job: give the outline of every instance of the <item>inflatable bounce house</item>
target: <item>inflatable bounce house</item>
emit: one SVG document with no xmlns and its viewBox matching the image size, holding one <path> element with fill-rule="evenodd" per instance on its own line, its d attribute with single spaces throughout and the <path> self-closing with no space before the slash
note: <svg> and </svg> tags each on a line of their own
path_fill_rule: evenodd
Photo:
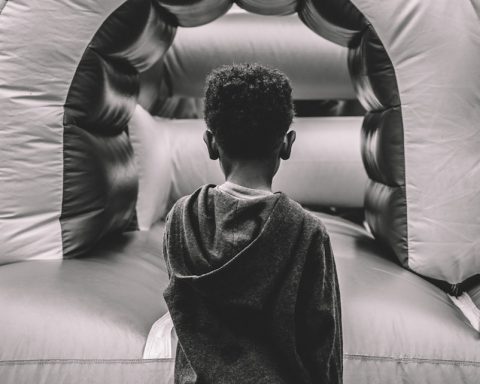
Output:
<svg viewBox="0 0 480 384">
<path fill-rule="evenodd" d="M 162 253 L 163 219 L 175 200 L 204 184 L 223 182 L 218 164 L 209 160 L 203 143 L 202 96 L 205 75 L 216 66 L 234 62 L 256 62 L 279 68 L 291 78 L 298 114 L 293 125 L 298 137 L 291 160 L 282 165 L 274 185 L 320 216 L 329 230 L 336 258 L 342 298 L 345 384 L 399 383 L 480 384 L 480 55 L 480 5 L 472 0 L 243 0 L 97 0 L 0 0 L 0 384 L 44 383 L 173 383 L 175 337 L 162 295 L 168 281 Z"/>
</svg>

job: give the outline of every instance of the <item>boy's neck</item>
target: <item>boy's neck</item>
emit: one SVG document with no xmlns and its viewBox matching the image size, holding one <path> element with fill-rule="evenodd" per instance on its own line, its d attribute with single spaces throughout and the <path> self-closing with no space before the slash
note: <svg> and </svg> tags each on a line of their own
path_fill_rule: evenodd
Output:
<svg viewBox="0 0 480 384">
<path fill-rule="evenodd" d="M 230 162 L 227 164 L 221 164 L 225 174 L 226 181 L 248 188 L 268 191 L 272 192 L 272 181 L 276 170 L 274 165 L 270 164 L 270 162 L 246 161 L 240 162 Z"/>
</svg>

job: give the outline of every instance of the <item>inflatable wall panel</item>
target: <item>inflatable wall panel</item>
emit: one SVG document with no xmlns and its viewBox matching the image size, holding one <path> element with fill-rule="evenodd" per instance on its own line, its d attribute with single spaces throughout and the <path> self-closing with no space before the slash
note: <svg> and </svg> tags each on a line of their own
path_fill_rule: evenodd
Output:
<svg viewBox="0 0 480 384">
<path fill-rule="evenodd" d="M 312 29 L 326 37 L 349 46 L 351 50 L 349 57 L 351 73 L 356 85 L 358 97 L 369 112 L 364 122 L 363 137 L 363 159 L 371 180 L 365 201 L 368 222 L 376 237 L 388 244 L 392 248 L 403 265 L 424 276 L 449 283 L 447 290 L 457 295 L 464 289 L 459 284 L 480 273 L 480 239 L 478 235 L 480 211 L 480 169 L 477 165 L 480 142 L 477 128 L 480 117 L 480 78 L 475 76 L 480 60 L 480 26 L 471 2 L 429 1 L 420 0 L 382 2 L 369 0 L 307 2 L 299 14 Z M 323 20 L 330 20 L 338 29 L 325 27 Z"/>
<path fill-rule="evenodd" d="M 64 106 L 72 79 L 88 43 L 103 21 L 121 2 L 104 2 L 100 5 L 93 1 L 81 3 L 85 12 L 76 12 L 76 4 L 53 1 L 34 4 L 28 1 L 9 1 L 0 15 L 0 109 L 2 113 L 2 128 L 0 132 L 0 139 L 3 148 L 1 152 L 0 188 L 0 262 L 8 262 L 29 258 L 63 258 L 62 231 L 59 219 L 63 200 L 63 178 L 64 160 L 63 156 Z M 70 31 L 68 37 L 58 31 Z M 31 48 L 34 41 L 36 49 Z"/>
<path fill-rule="evenodd" d="M 233 13 L 225 16 L 209 24 L 195 28 L 183 28 L 179 29 L 174 42 L 165 57 L 166 70 L 171 86 L 171 95 L 191 97 L 203 97 L 203 89 L 206 76 L 212 69 L 220 65 L 245 62 L 256 62 L 282 70 L 291 79 L 294 99 L 356 99 L 348 70 L 347 59 L 348 50 L 324 39 L 307 29 L 295 15 L 283 17 L 267 17 L 244 13 Z M 257 29 L 261 24 L 261 34 Z"/>
<path fill-rule="evenodd" d="M 38 6 L 21 2 L 10 2 L 3 4 L 0 23 L 0 109 L 3 113 L 0 140 L 4 149 L 1 155 L 0 188 L 0 262 L 5 263 L 25 259 L 52 259 L 79 255 L 91 248 L 105 235 L 126 229 L 134 218 L 138 184 L 138 177 L 126 126 L 135 110 L 139 87 L 139 70 L 145 70 L 156 63 L 170 45 L 176 28 L 168 22 L 167 11 L 155 8 L 150 1 L 137 0 L 104 2 L 100 5 L 93 1 L 82 2 L 79 13 L 78 5 L 53 0 Z M 63 35 L 57 31 L 71 31 Z"/>
<path fill-rule="evenodd" d="M 157 250 L 162 249 L 163 224 L 159 224 L 149 231 L 134 231 L 115 236 L 113 240 L 101 241 L 99 245 L 85 257 L 66 260 L 35 260 L 4 265 L 0 269 L 0 306 L 2 313 L 0 320 L 0 383 L 7 384 L 57 383 L 82 384 L 129 384 L 133 383 L 150 384 L 173 384 L 173 358 L 142 360 L 148 332 L 153 323 L 166 313 L 166 305 L 161 299 L 163 291 L 169 283 L 164 263 Z"/>
<path fill-rule="evenodd" d="M 281 190 L 302 204 L 314 207 L 362 208 L 367 179 L 361 160 L 360 145 L 361 117 L 333 117 L 331 118 L 297 118 L 291 127 L 297 131 L 297 138 L 290 160 L 282 163 L 272 186 L 274 190 Z M 204 183 L 221 184 L 224 180 L 219 164 L 210 160 L 202 136 L 205 126 L 204 120 L 189 119 L 185 120 L 174 120 L 153 118 L 139 106 L 130 123 L 130 133 L 140 174 L 139 195 L 137 206 L 138 221 L 140 229 L 147 229 L 157 220 L 164 217 L 173 203 L 179 198 L 193 192 Z"/>
<path fill-rule="evenodd" d="M 368 118 L 365 125 L 366 141 L 377 141 L 364 146 L 366 156 L 377 158 L 377 163 L 387 160 L 389 171 L 382 178 L 370 171 L 373 182 L 368 193 L 367 206 L 371 227 L 380 238 L 388 241 L 405 265 L 422 275 L 456 284 L 480 273 L 480 240 L 478 235 L 480 207 L 480 170 L 477 166 L 480 147 L 478 124 L 480 117 L 480 77 L 471 75 L 477 72 L 480 61 L 480 24 L 468 2 L 453 3 L 448 1 L 418 1 L 381 3 L 369 1 L 355 0 L 354 4 L 362 10 L 381 40 L 393 65 L 398 89 L 398 97 L 395 91 L 388 97 L 382 88 L 375 93 L 383 108 L 370 108 L 373 114 L 379 114 L 381 109 L 391 110 L 401 107 L 401 125 L 391 120 L 391 126 L 379 121 L 376 125 Z M 385 60 L 379 60 L 374 36 L 363 35 L 362 42 L 366 47 L 363 75 L 373 85 L 383 83 L 385 88 L 393 74 Z M 394 134 L 387 135 L 379 132 L 386 129 L 395 130 Z M 404 160 L 401 160 L 400 142 L 403 138 Z M 382 155 L 387 152 L 393 153 L 391 160 Z M 401 233 L 399 237 L 392 237 L 392 232 Z M 401 181 L 402 167 L 405 181 Z M 451 293 L 459 293 L 454 287 Z M 387 205 L 379 206 L 380 200 Z M 398 27 L 391 28 L 392 23 Z"/>
</svg>

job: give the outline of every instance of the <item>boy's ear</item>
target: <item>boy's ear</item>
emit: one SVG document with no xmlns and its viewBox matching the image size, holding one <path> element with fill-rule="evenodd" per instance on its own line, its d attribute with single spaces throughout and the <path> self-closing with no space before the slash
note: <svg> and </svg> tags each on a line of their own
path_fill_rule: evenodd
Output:
<svg viewBox="0 0 480 384">
<path fill-rule="evenodd" d="M 217 145 L 215 138 L 213 134 L 210 130 L 207 129 L 204 133 L 203 135 L 203 139 L 207 147 L 208 152 L 211 160 L 217 160 L 219 157 L 219 153 Z"/>
<path fill-rule="evenodd" d="M 280 152 L 280 158 L 283 160 L 287 160 L 290 158 L 292 146 L 295 141 L 296 137 L 296 133 L 293 129 L 285 135 Z"/>
</svg>

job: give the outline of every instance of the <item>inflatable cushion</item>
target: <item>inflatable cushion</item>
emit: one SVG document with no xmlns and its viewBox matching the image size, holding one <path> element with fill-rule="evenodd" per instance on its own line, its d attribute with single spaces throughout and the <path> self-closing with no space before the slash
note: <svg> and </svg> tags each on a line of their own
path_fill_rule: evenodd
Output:
<svg viewBox="0 0 480 384">
<path fill-rule="evenodd" d="M 153 117 L 146 111 L 142 107 L 138 105 L 134 113 L 129 126 L 130 137 L 134 150 L 134 155 L 139 177 L 139 188 L 136 208 L 138 225 L 141 230 L 150 228 L 153 223 L 160 218 L 164 217 L 167 210 L 168 199 L 171 187 L 172 171 L 171 148 L 168 131 L 165 126 L 169 124 L 163 119 Z"/>
<path fill-rule="evenodd" d="M 85 258 L 66 260 L 28 261 L 6 265 L 0 268 L 0 341 L 0 380 L 2 384 L 55 383 L 97 384 L 116 383 L 166 384 L 172 381 L 173 359 L 157 360 L 142 360 L 146 339 L 152 324 L 166 313 L 166 308 L 162 294 L 168 280 L 162 254 L 163 224 L 157 224 L 148 232 L 135 232 L 105 240 Z"/>
<path fill-rule="evenodd" d="M 264 0 L 236 0 L 236 4 L 246 10 L 250 12 L 265 15 L 285 15 L 290 14 L 295 12 L 298 5 L 297 0 L 278 0 L 274 1 Z"/>
<path fill-rule="evenodd" d="M 369 24 L 351 44 L 350 67 L 360 100 L 369 111 L 364 124 L 364 141 L 363 152 L 368 173 L 372 181 L 368 187 L 365 207 L 367 220 L 376 237 L 391 247 L 403 265 L 424 276 L 449 283 L 442 285 L 453 294 L 461 293 L 471 279 L 480 279 L 480 239 L 479 235 L 480 197 L 480 136 L 477 131 L 480 118 L 480 79 L 477 75 L 480 62 L 480 24 L 471 1 L 452 2 L 448 0 L 394 0 L 386 2 L 375 0 L 350 0 L 348 5 L 359 10 Z M 338 1 L 324 1 L 329 7 Z M 350 13 L 346 8 L 342 14 L 346 16 Z"/>
<path fill-rule="evenodd" d="M 361 117 L 333 117 L 329 118 L 297 118 L 291 127 L 297 131 L 297 139 L 290 159 L 282 162 L 273 184 L 274 190 L 282 190 L 300 203 L 311 206 L 358 208 L 362 208 L 367 178 L 361 161 L 360 150 L 360 133 Z M 220 184 L 225 180 L 218 162 L 210 160 L 202 137 L 205 126 L 203 120 L 173 120 L 154 118 L 138 106 L 130 125 L 130 131 L 140 176 L 139 195 L 137 206 L 138 221 L 141 228 L 148 228 L 150 224 L 167 213 L 168 207 L 180 197 L 191 193 L 200 186 L 207 183 Z"/>
<path fill-rule="evenodd" d="M 192 27 L 208 23 L 226 13 L 232 5 L 233 1 L 231 0 L 184 0 L 180 1 L 176 0 L 152 0 L 158 5 L 169 12 L 176 24 L 185 27 Z"/>
<path fill-rule="evenodd" d="M 344 347 L 344 384 L 420 383 L 429 384 L 476 384 L 480 375 L 480 350 L 478 346 L 478 333 L 469 326 L 464 316 L 453 304 L 443 291 L 416 275 L 404 269 L 397 263 L 393 254 L 381 247 L 364 228 L 344 220 L 323 214 L 318 214 L 329 232 L 336 261 L 341 293 Z M 480 299 L 480 287 L 470 291 L 478 306 Z"/>
<path fill-rule="evenodd" d="M 87 384 L 114 383 L 173 384 L 173 359 L 141 360 L 151 325 L 166 312 L 162 292 L 168 280 L 161 255 L 163 228 L 162 224 L 153 226 L 152 231 L 131 233 L 118 238 L 113 242 L 105 241 L 86 258 L 60 261 L 30 261 L 11 264 L 0 268 L 0 338 L 2 342 L 0 353 L 0 376 L 3 384 L 18 384 L 64 382 Z M 391 254 L 381 247 L 365 229 L 348 221 L 317 213 L 327 227 L 336 259 L 341 292 L 344 339 L 344 384 L 372 384 L 416 382 L 420 379 L 425 384 L 453 383 L 476 384 L 480 373 L 480 352 L 477 347 L 478 335 L 467 325 L 464 317 L 453 305 L 444 292 L 398 265 Z M 471 290 L 472 297 L 479 302 L 479 287 Z"/>
<path fill-rule="evenodd" d="M 348 73 L 347 58 L 348 50 L 318 36 L 307 28 L 295 15 L 280 17 L 265 17 L 244 12 L 228 14 L 209 24 L 195 28 L 179 28 L 174 43 L 165 56 L 165 66 L 171 83 L 173 95 L 193 97 L 202 97 L 205 77 L 212 69 L 220 65 L 245 62 L 256 62 L 282 70 L 291 79 L 294 99 L 356 99 L 352 83 Z"/>
</svg>

